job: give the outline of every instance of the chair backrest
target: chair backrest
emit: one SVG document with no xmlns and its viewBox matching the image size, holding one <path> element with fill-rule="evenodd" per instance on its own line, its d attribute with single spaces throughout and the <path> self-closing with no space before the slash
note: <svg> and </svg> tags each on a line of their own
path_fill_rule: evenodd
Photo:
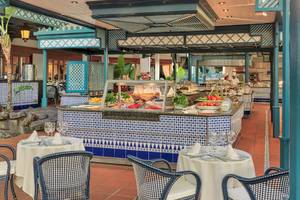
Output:
<svg viewBox="0 0 300 200">
<path fill-rule="evenodd" d="M 90 169 L 90 161 L 92 157 L 91 153 L 83 151 L 73 151 L 71 152 L 65 152 L 48 155 L 41 158 L 34 158 L 35 187 L 35 199 L 38 199 L 38 195 L 39 183 L 40 187 L 43 200 L 84 200 L 89 199 L 89 191 Z"/>
<path fill-rule="evenodd" d="M 0 163 L 3 159 L 4 164 L 2 165 L 0 165 L 0 180 L 3 180 L 4 178 L 4 200 L 8 200 L 8 187 L 10 176 L 11 167 L 9 158 L 6 156 L 0 153 Z M 0 200 L 3 197 L 1 192 L 0 196 Z"/>
<path fill-rule="evenodd" d="M 155 167 L 151 166 L 152 161 L 150 161 L 139 159 L 133 156 L 128 156 L 129 161 L 133 162 L 132 163 L 135 175 L 137 188 L 137 193 L 138 199 L 147 200 L 149 199 L 154 200 L 159 200 L 166 199 L 167 196 L 173 184 L 179 177 Z"/>
<path fill-rule="evenodd" d="M 226 200 L 228 199 L 227 184 L 229 179 L 232 178 L 238 180 L 244 187 L 248 193 L 251 200 L 287 200 L 289 196 L 289 172 L 287 171 L 281 171 L 265 175 L 263 176 L 250 179 L 239 177 L 240 176 L 230 175 L 226 176 L 223 181 L 223 187 L 224 199 Z"/>
</svg>

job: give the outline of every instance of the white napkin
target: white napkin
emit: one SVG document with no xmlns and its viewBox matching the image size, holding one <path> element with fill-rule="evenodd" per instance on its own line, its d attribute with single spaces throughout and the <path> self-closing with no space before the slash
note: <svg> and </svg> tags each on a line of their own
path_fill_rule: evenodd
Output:
<svg viewBox="0 0 300 200">
<path fill-rule="evenodd" d="M 238 154 L 233 148 L 231 144 L 227 146 L 227 155 L 225 155 L 229 158 L 234 159 L 239 159 L 240 158 Z"/>
<path fill-rule="evenodd" d="M 188 153 L 190 155 L 192 155 L 199 154 L 201 149 L 201 144 L 199 143 L 195 143 L 191 148 Z"/>
<path fill-rule="evenodd" d="M 34 132 L 29 136 L 31 137 L 29 137 L 24 141 L 27 142 L 38 142 L 42 140 L 40 139 L 37 132 L 36 131 L 32 131 Z"/>
<path fill-rule="evenodd" d="M 60 133 L 57 132 L 54 137 L 52 141 L 53 144 L 63 144 L 63 140 Z"/>
</svg>

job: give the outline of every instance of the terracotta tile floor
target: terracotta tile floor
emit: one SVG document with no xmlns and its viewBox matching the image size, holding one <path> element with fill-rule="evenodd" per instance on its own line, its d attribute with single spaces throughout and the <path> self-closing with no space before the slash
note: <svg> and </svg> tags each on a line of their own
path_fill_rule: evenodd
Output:
<svg viewBox="0 0 300 200">
<path fill-rule="evenodd" d="M 135 199 L 135 195 L 136 193 L 134 175 L 132 169 L 128 166 L 107 165 L 101 164 L 92 164 L 91 173 L 91 200 L 131 200 Z M 264 141 L 265 119 L 265 111 L 269 109 L 269 104 L 255 104 L 253 112 L 249 119 L 243 119 L 243 126 L 241 136 L 236 148 L 244 150 L 250 153 L 253 157 L 255 164 L 257 174 L 259 175 L 263 173 L 264 163 Z M 271 166 L 279 166 L 279 141 L 271 138 L 271 124 L 269 121 L 270 133 L 270 147 L 271 153 L 270 157 L 271 161 Z M 8 143 L 15 146 L 18 141 L 29 136 L 27 135 L 23 135 L 18 137 L 4 140 L 0 140 L 0 143 Z M 17 191 L 18 200 L 30 200 L 31 198 L 16 187 Z M 3 188 L 1 186 L 0 199 L 3 200 L 2 193 Z"/>
</svg>

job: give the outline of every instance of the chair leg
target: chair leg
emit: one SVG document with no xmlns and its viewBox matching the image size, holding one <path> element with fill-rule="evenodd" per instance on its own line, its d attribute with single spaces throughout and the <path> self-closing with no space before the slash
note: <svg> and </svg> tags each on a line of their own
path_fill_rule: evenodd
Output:
<svg viewBox="0 0 300 200">
<path fill-rule="evenodd" d="M 12 195 L 14 200 L 17 200 L 17 198 L 14 187 L 14 175 L 11 175 L 11 178 L 10 183 Z"/>
<path fill-rule="evenodd" d="M 6 177 L 5 181 L 4 190 L 4 200 L 8 200 L 8 188 L 9 182 L 8 184 L 9 180 L 9 177 Z"/>
</svg>

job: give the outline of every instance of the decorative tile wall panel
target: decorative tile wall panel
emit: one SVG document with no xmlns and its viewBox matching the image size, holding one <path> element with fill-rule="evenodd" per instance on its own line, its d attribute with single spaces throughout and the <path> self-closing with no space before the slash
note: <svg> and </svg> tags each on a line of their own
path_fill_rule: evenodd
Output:
<svg viewBox="0 0 300 200">
<path fill-rule="evenodd" d="M 172 162 L 176 162 L 178 152 L 186 146 L 191 145 L 199 141 L 202 145 L 206 144 L 206 138 L 207 130 L 210 132 L 223 133 L 231 129 L 231 116 L 217 117 L 178 116 L 170 115 L 160 115 L 159 121 L 145 121 L 125 120 L 103 119 L 102 112 L 86 111 L 75 111 L 59 110 L 59 116 L 67 123 L 68 127 L 62 134 L 75 137 L 84 138 L 84 145 L 96 155 L 101 156 L 120 157 L 125 158 L 127 154 L 131 154 L 148 159 L 156 157 L 165 158 Z"/>
</svg>

